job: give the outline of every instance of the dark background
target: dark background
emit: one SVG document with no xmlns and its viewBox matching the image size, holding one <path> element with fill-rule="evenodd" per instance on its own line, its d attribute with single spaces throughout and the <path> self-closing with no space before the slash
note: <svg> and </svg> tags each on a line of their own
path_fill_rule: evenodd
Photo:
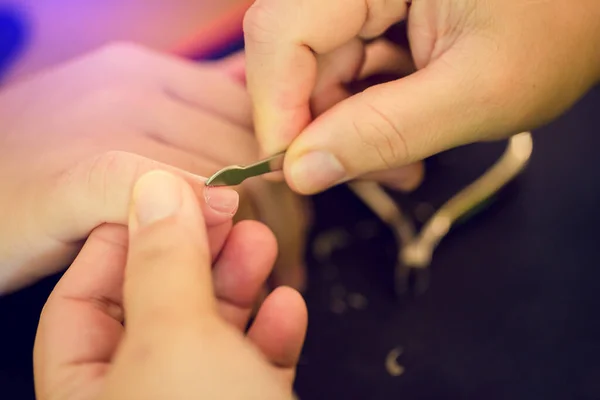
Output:
<svg viewBox="0 0 600 400">
<path fill-rule="evenodd" d="M 600 90 L 596 89 L 561 119 L 535 133 L 533 157 L 527 171 L 502 192 L 486 210 L 452 232 L 441 244 L 434 256 L 429 290 L 422 296 L 398 302 L 392 296 L 393 240 L 384 228 L 378 237 L 365 241 L 356 241 L 349 249 L 336 252 L 329 263 L 337 266 L 337 278 L 331 278 L 331 266 L 312 264 L 309 294 L 310 328 L 298 381 L 299 393 L 309 399 L 347 398 L 356 399 L 600 399 L 600 352 L 599 291 L 600 265 L 598 261 L 600 184 L 596 150 L 600 142 Z M 455 190 L 480 174 L 502 151 L 504 144 L 478 144 L 448 152 L 429 161 L 429 177 L 423 188 L 410 197 L 419 201 L 426 200 L 438 207 Z M 351 228 L 358 219 L 370 218 L 363 206 L 342 189 L 319 197 L 321 229 L 343 224 Z M 366 311 L 350 310 L 340 315 L 332 312 L 331 299 L 333 291 L 340 291 L 340 284 L 349 292 L 360 292 L 370 300 Z M 399 360 L 406 372 L 400 377 L 388 376 L 384 363 L 386 354 L 397 345 L 405 350 Z"/>
<path fill-rule="evenodd" d="M 344 229 L 352 234 L 350 245 L 333 253 L 325 264 L 310 257 L 310 287 L 306 294 L 310 315 L 309 332 L 297 380 L 297 389 L 302 399 L 382 399 L 397 398 L 407 400 L 444 399 L 600 399 L 600 332 L 599 305 L 600 269 L 598 259 L 600 215 L 600 170 L 596 162 L 600 138 L 600 90 L 594 90 L 562 118 L 535 133 L 533 158 L 526 172 L 504 190 L 487 209 L 457 228 L 443 241 L 434 256 L 429 290 L 421 296 L 399 300 L 393 296 L 392 282 L 395 247 L 392 236 L 346 188 L 338 188 L 315 198 L 318 222 L 313 237 L 332 229 Z M 39 312 L 58 277 L 52 277 L 37 285 L 0 300 L 0 399 L 33 399 L 31 352 Z M 427 203 L 436 207 L 485 170 L 502 152 L 504 143 L 471 145 L 428 159 L 428 177 L 424 187 L 404 200 L 412 204 Z M 405 350 L 399 361 L 405 369 L 403 376 L 389 376 L 384 364 L 387 353 L 399 345 Z M 345 295 L 359 293 L 368 301 L 363 309 L 332 307 L 332 297 Z M 368 227 L 373 236 L 361 239 L 357 231 Z M 7 46 L 0 49 L 8 59 L 14 50 Z M 18 33 L 19 27 L 13 23 L 4 27 Z"/>
</svg>

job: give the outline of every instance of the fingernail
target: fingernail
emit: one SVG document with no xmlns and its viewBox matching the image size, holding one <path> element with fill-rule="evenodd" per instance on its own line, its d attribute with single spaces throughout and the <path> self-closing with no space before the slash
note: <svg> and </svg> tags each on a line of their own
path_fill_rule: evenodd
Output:
<svg viewBox="0 0 600 400">
<path fill-rule="evenodd" d="M 142 176 L 136 184 L 133 194 L 133 202 L 135 210 L 135 214 L 139 225 L 142 226 L 151 224 L 169 217 L 177 213 L 181 206 L 182 202 L 182 190 L 181 185 L 178 179 L 169 173 L 161 171 L 153 171 Z"/>
<path fill-rule="evenodd" d="M 346 177 L 346 173 L 342 165 L 335 156 L 327 152 L 315 151 L 302 156 L 299 160 L 292 164 L 291 171 L 291 178 L 293 183 L 300 192 L 307 193 L 314 193 L 325 189 L 339 182 Z"/>
<path fill-rule="evenodd" d="M 204 195 L 207 205 L 214 210 L 220 213 L 232 215 L 237 211 L 239 204 L 239 194 L 233 189 L 206 186 L 204 190 Z"/>
</svg>

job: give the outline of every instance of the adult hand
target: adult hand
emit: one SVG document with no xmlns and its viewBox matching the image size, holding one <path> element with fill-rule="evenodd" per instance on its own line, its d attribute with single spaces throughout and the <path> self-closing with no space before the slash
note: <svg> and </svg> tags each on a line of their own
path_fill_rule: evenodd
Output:
<svg viewBox="0 0 600 400">
<path fill-rule="evenodd" d="M 333 185 L 372 172 L 402 166 L 455 146 L 477 141 L 502 138 L 546 123 L 564 111 L 597 82 L 600 76 L 600 54 L 597 44 L 600 39 L 600 3 L 596 0 L 523 1 L 519 0 L 414 0 L 410 2 L 403 0 L 337 0 L 327 1 L 257 0 L 249 10 L 244 21 L 248 85 L 254 105 L 255 127 L 264 152 L 272 153 L 289 146 L 285 163 L 285 178 L 296 191 L 312 194 Z M 352 81 L 361 70 L 364 53 L 364 39 L 379 38 L 391 25 L 406 19 L 413 62 L 418 71 L 402 79 L 371 87 L 340 102 L 312 121 L 311 106 L 333 91 L 340 92 L 342 84 Z"/>
<path fill-rule="evenodd" d="M 266 299 L 245 336 L 244 331 L 249 318 L 252 304 L 269 272 L 276 255 L 276 242 L 270 231 L 258 222 L 248 221 L 237 224 L 228 232 L 215 232 L 199 208 L 194 190 L 181 179 L 164 172 L 151 172 L 142 177 L 135 186 L 129 220 L 129 231 L 120 225 L 104 225 L 93 231 L 77 258 L 53 291 L 42 313 L 34 350 L 36 397 L 41 400 L 187 399 L 191 398 L 248 399 L 290 399 L 292 383 L 307 324 L 306 307 L 300 295 L 290 288 L 278 288 Z M 227 239 L 217 252 L 209 248 L 208 240 L 222 242 L 223 233 Z"/>
<path fill-rule="evenodd" d="M 251 106 L 245 87 L 233 78 L 217 63 L 198 64 L 129 44 L 115 44 L 5 88 L 0 93 L 0 217 L 0 294 L 19 288 L 69 265 L 81 247 L 81 243 L 93 229 L 103 223 L 126 224 L 129 198 L 133 184 L 142 173 L 158 168 L 176 172 L 194 186 L 199 196 L 203 197 L 204 177 L 227 165 L 254 162 L 258 156 L 258 146 L 252 131 Z M 294 197 L 268 211 L 250 204 L 253 198 L 269 195 L 270 186 L 251 187 L 247 185 L 241 188 L 242 205 L 239 216 L 266 219 L 273 213 L 279 217 L 294 214 L 285 232 L 281 227 L 274 229 L 287 258 L 279 259 L 294 268 L 302 267 L 300 256 L 302 242 L 285 239 L 302 237 L 305 229 Z M 238 206 L 238 195 L 230 190 L 214 190 L 211 194 L 206 217 L 209 222 L 229 224 Z"/>
</svg>

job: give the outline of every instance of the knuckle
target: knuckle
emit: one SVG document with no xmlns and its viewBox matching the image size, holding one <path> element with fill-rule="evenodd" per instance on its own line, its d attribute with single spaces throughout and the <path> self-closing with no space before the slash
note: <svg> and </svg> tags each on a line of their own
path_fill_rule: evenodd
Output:
<svg viewBox="0 0 600 400">
<path fill-rule="evenodd" d="M 394 118 L 389 115 L 389 111 L 385 110 L 366 99 L 372 96 L 370 88 L 363 92 L 364 95 L 360 104 L 360 108 L 367 114 L 357 113 L 353 115 L 364 115 L 364 117 L 355 119 L 354 124 L 356 134 L 359 135 L 362 142 L 367 148 L 373 150 L 377 159 L 378 167 L 384 166 L 388 168 L 392 168 L 400 163 L 403 163 L 410 159 L 410 156 L 405 133 L 397 123 Z"/>
</svg>

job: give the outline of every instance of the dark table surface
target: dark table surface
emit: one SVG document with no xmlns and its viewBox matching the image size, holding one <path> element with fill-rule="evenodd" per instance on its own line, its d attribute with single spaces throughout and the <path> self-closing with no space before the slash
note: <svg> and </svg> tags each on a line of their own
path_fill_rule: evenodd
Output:
<svg viewBox="0 0 600 400">
<path fill-rule="evenodd" d="M 600 263 L 598 259 L 600 216 L 600 169 L 596 163 L 600 139 L 600 90 L 594 90 L 565 116 L 535 133 L 533 158 L 526 172 L 502 192 L 487 210 L 454 230 L 441 244 L 434 256 L 429 290 L 420 296 L 398 301 L 392 292 L 392 275 L 395 247 L 392 236 L 346 188 L 338 188 L 315 198 L 318 222 L 312 237 L 335 228 L 353 232 L 368 228 L 371 236 L 354 235 L 350 245 L 335 252 L 325 264 L 310 258 L 310 285 L 306 294 L 310 315 L 309 332 L 297 380 L 297 389 L 302 399 L 489 399 L 600 399 Z M 0 398 L 32 399 L 31 350 L 39 312 L 57 277 L 53 277 L 33 287 L 0 300 Z M 428 162 L 428 178 L 423 188 L 409 198 L 412 202 L 439 206 L 451 193 L 481 173 L 502 151 L 503 143 L 471 145 L 436 157 Z M 398 361 L 406 370 L 401 376 L 389 376 L 384 364 L 388 352 L 400 345 L 404 350 Z M 366 300 L 361 307 L 332 307 L 332 297 L 346 293 Z"/>
</svg>

